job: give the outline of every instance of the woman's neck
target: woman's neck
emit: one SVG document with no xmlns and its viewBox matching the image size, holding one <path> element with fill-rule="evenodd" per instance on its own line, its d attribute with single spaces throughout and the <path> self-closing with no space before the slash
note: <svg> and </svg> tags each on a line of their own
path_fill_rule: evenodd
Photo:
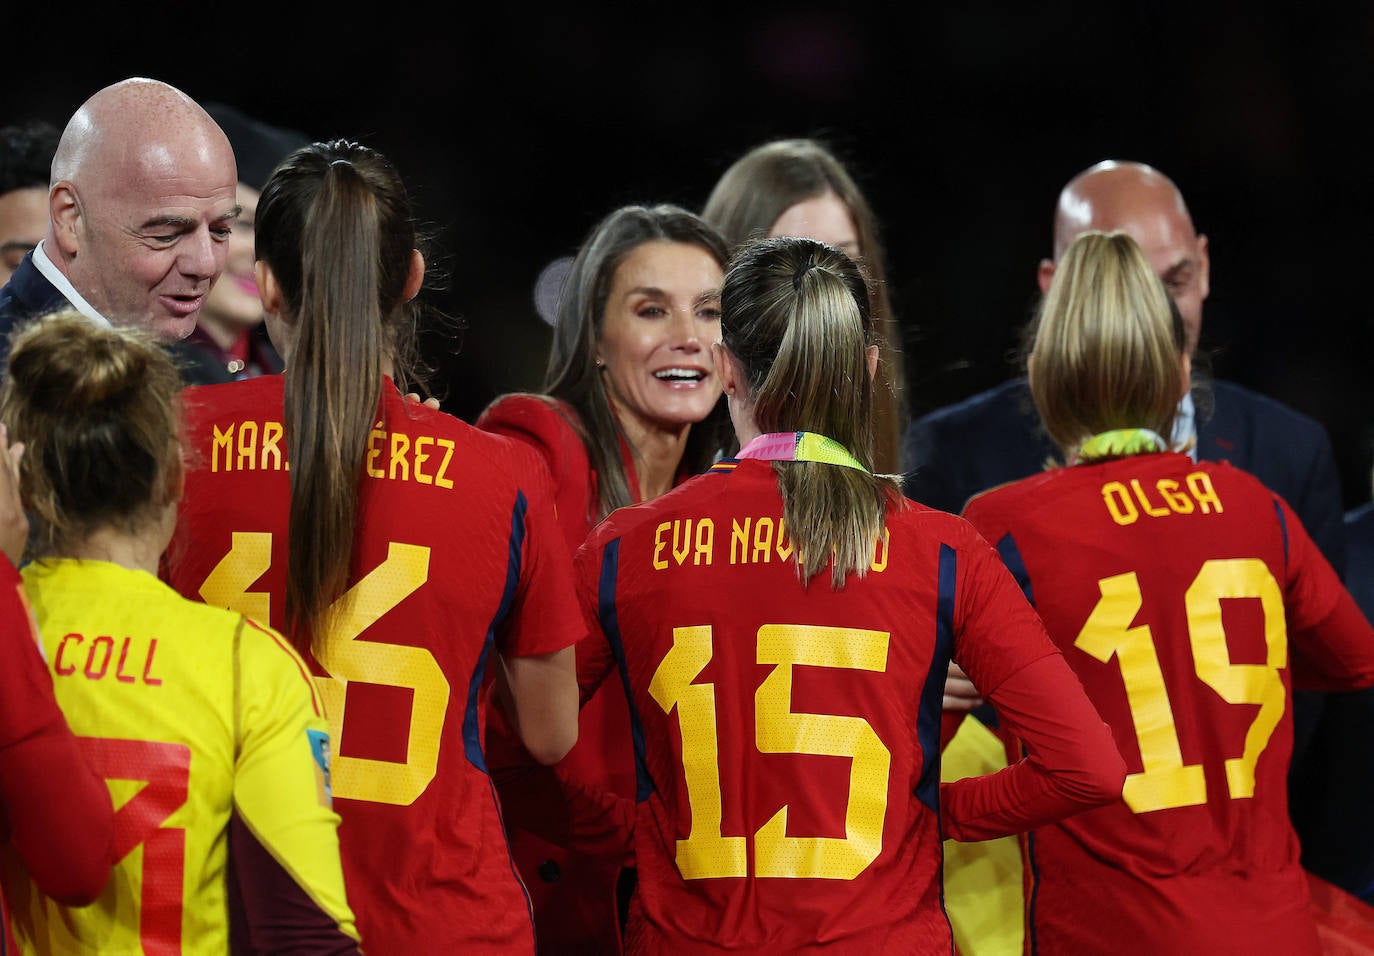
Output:
<svg viewBox="0 0 1374 956">
<path fill-rule="evenodd" d="M 107 526 L 96 530 L 67 548 L 62 556 L 76 559 L 106 561 L 129 569 L 146 571 L 157 576 L 161 556 L 166 547 L 169 537 L 161 528 L 152 528 L 134 533 L 122 531 Z"/>
<path fill-rule="evenodd" d="M 674 430 L 646 426 L 637 421 L 625 421 L 629 416 L 617 416 L 620 420 L 627 441 L 632 449 L 633 463 L 638 484 L 640 501 L 652 500 L 672 489 L 681 466 L 691 425 L 684 425 Z"/>
</svg>

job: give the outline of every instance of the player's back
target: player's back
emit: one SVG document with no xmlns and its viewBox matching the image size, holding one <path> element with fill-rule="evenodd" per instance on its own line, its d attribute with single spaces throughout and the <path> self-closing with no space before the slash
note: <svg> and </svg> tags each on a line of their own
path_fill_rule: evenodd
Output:
<svg viewBox="0 0 1374 956">
<path fill-rule="evenodd" d="M 636 830 L 637 894 L 626 939 L 631 952 L 684 952 L 719 949 L 782 952 L 822 946 L 903 952 L 949 951 L 949 928 L 939 903 L 940 842 L 936 764 L 941 684 L 927 675 L 944 672 L 954 635 L 946 625 L 976 537 L 960 519 L 914 505 L 892 510 L 867 574 L 833 590 L 828 569 L 801 585 L 772 467 L 763 461 L 729 462 L 648 505 L 615 513 L 594 531 L 580 560 L 599 560 L 600 615 L 610 647 L 623 647 L 636 724 L 643 732 L 644 765 Z"/>
<path fill-rule="evenodd" d="M 1224 464 L 1196 463 L 1179 454 L 1152 454 L 1060 469 L 988 492 L 972 500 L 964 514 L 1003 554 L 1114 735 L 1131 772 L 1121 802 L 1036 830 L 1026 847 L 1035 885 L 1029 891 L 1028 943 L 1047 953 L 1093 949 L 1168 951 L 1185 937 L 1206 952 L 1211 938 L 1228 953 L 1258 943 L 1286 952 L 1310 951 L 1316 939 L 1304 915 L 1305 891 L 1297 841 L 1288 819 L 1286 777 L 1292 749 L 1290 639 L 1321 621 L 1335 606 L 1334 576 L 1286 505 L 1247 474 Z"/>
<path fill-rule="evenodd" d="M 313 666 L 336 743 L 333 779 L 346 877 L 364 938 L 381 951 L 417 951 L 455 946 L 532 949 L 533 939 L 526 898 L 510 864 L 495 798 L 482 761 L 479 697 L 491 653 L 546 654 L 573 642 L 582 631 L 573 607 L 544 601 L 549 592 L 535 574 L 549 554 L 562 554 L 547 504 L 525 491 L 544 479 L 531 452 L 442 414 L 404 401 L 389 383 L 365 456 L 349 588 L 334 604 L 331 631 Z M 181 525 L 169 553 L 169 576 L 176 587 L 215 604 L 239 607 L 283 625 L 289 497 L 280 377 L 189 391 L 187 402 L 187 443 L 199 457 L 188 478 Z M 563 584 L 571 601 L 564 553 Z"/>
<path fill-rule="evenodd" d="M 54 676 L 55 694 L 90 763 L 106 780 L 114 797 L 116 871 L 97 903 L 81 909 L 65 909 L 40 895 L 12 869 L 4 874 L 15 934 L 25 952 L 225 953 L 249 917 L 231 889 L 232 872 L 257 873 L 258 853 L 239 854 L 249 843 L 230 836 L 231 824 L 291 873 L 305 907 L 317 907 L 338 924 L 337 939 L 352 933 L 352 918 L 345 903 L 334 831 L 338 819 L 328 807 L 325 753 L 308 756 L 327 741 L 321 704 L 305 678 L 302 662 L 278 635 L 259 628 L 237 613 L 185 600 L 151 574 L 100 561 L 65 559 L 34 562 L 22 572 Z M 249 788 L 253 777 L 271 779 L 273 792 Z M 272 892 L 288 893 L 279 882 Z"/>
</svg>

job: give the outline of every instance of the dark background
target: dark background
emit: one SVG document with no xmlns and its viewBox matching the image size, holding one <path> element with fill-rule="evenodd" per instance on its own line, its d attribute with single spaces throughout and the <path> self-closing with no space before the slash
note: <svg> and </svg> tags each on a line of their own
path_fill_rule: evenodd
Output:
<svg viewBox="0 0 1374 956">
<path fill-rule="evenodd" d="M 548 260 L 572 253 L 595 220 L 622 203 L 671 201 L 699 210 L 719 174 L 745 149 L 776 136 L 819 136 L 846 160 L 881 220 L 895 309 L 905 328 L 911 411 L 919 414 L 1004 380 L 1017 331 L 1035 300 L 1035 264 L 1050 251 L 1050 221 L 1057 192 L 1072 175 L 1102 158 L 1137 159 L 1157 166 L 1179 184 L 1212 251 L 1212 288 L 1201 336 L 1217 374 L 1273 396 L 1323 422 L 1333 439 L 1348 508 L 1369 499 L 1374 423 L 1374 377 L 1368 372 L 1374 329 L 1369 299 L 1371 199 L 1367 129 L 1374 114 L 1374 9 L 1367 5 L 1270 13 L 1208 5 L 1047 4 L 1016 10 L 980 3 L 952 9 L 743 4 L 730 7 L 648 5 L 611 16 L 574 6 L 283 8 L 127 7 L 93 15 L 29 5 L 8 15 L 2 121 L 46 117 L 59 124 L 95 89 L 133 74 L 165 79 L 200 101 L 223 101 L 316 138 L 351 137 L 389 154 L 410 184 L 419 214 L 437 230 L 433 257 L 447 277 L 430 301 L 457 319 L 462 331 L 427 338 L 447 410 L 470 419 L 498 392 L 539 386 L 549 337 L 531 298 L 536 277 Z"/>
</svg>

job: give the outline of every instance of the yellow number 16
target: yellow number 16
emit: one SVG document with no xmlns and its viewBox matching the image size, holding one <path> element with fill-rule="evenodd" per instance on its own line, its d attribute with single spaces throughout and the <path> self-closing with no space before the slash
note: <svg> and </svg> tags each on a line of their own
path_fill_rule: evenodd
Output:
<svg viewBox="0 0 1374 956">
<path fill-rule="evenodd" d="M 887 807 L 890 752 L 865 718 L 791 711 L 793 668 L 798 665 L 885 672 L 889 632 L 833 627 L 767 624 L 757 630 L 757 663 L 775 665 L 755 694 L 755 744 L 761 753 L 843 756 L 851 758 L 844 838 L 787 836 L 788 805 L 783 806 L 755 832 L 755 875 L 759 877 L 853 880 L 881 853 L 883 824 Z M 672 646 L 655 672 L 648 691 L 665 713 L 677 712 L 682 742 L 683 773 L 691 815 L 689 835 L 676 843 L 676 864 L 684 880 L 748 876 L 745 836 L 724 836 L 714 683 L 693 684 L 714 655 L 711 626 L 675 627 Z"/>
<path fill-rule="evenodd" d="M 331 676 L 313 678 L 325 704 L 332 739 L 336 742 L 332 766 L 332 790 L 335 797 L 406 806 L 422 795 L 436 774 L 442 733 L 451 687 L 431 651 L 421 647 L 360 639 L 363 632 L 421 587 L 428 579 L 430 548 L 391 541 L 386 558 L 331 605 L 331 630 L 318 659 Z M 382 760 L 344 754 L 344 723 L 348 681 L 407 688 L 413 691 L 405 762 Z M 213 570 L 199 590 L 206 603 L 239 611 L 264 623 L 269 621 L 270 594 L 248 590 L 271 566 L 272 534 L 263 532 L 233 532 L 231 549 Z"/>
</svg>

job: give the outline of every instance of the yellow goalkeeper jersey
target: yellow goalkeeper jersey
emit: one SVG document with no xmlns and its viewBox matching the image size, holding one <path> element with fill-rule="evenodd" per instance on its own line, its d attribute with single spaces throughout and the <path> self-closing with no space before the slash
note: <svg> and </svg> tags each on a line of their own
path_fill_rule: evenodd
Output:
<svg viewBox="0 0 1374 956">
<path fill-rule="evenodd" d="M 64 559 L 36 562 L 23 571 L 24 588 L 35 611 L 58 701 L 92 766 L 106 779 L 116 808 L 113 874 L 97 903 L 85 908 L 66 908 L 46 897 L 8 860 L 3 867 L 3 882 L 15 938 L 24 953 L 219 954 L 242 951 L 357 952 L 357 935 L 345 894 L 329 786 L 327 721 L 303 662 L 281 635 L 232 612 L 185 600 L 153 575 L 100 561 Z"/>
</svg>

